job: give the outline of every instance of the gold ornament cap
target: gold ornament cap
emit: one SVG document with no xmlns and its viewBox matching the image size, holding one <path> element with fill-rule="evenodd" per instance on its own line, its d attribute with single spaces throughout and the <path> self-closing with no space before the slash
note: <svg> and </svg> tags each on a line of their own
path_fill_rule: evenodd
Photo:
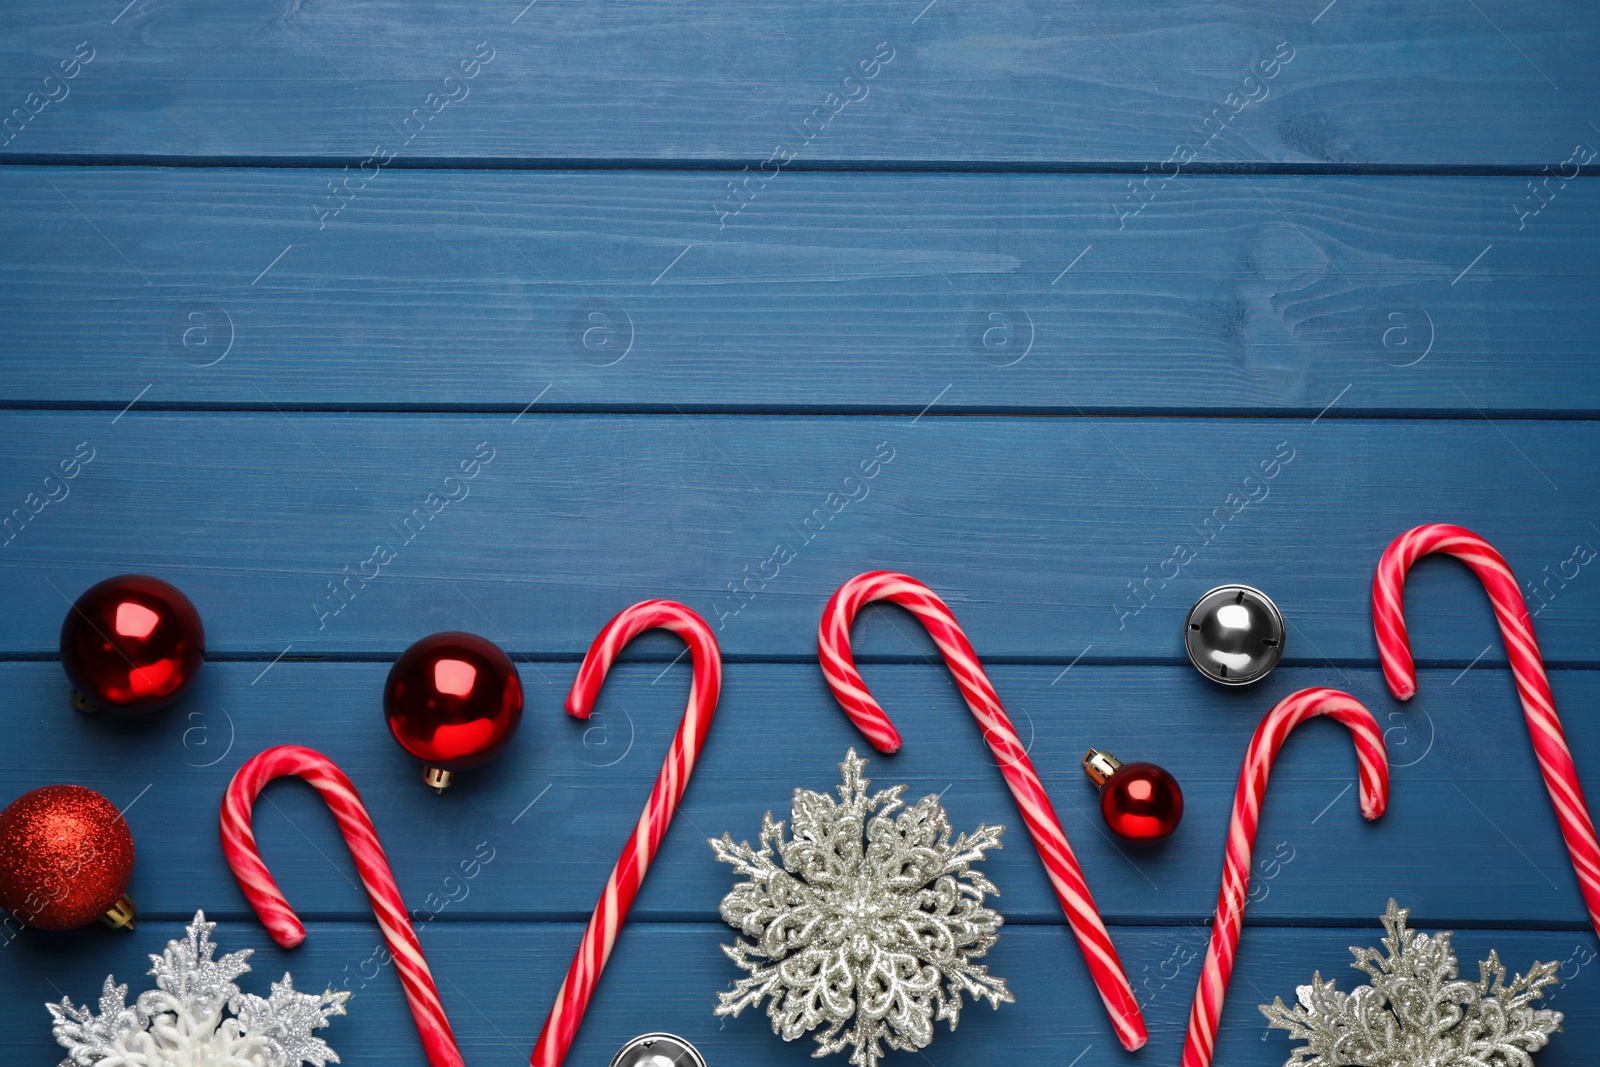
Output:
<svg viewBox="0 0 1600 1067">
<path fill-rule="evenodd" d="M 1108 780 L 1123 766 L 1122 762 L 1109 753 L 1090 748 L 1081 762 L 1086 774 L 1098 788 L 1103 788 Z"/>
<path fill-rule="evenodd" d="M 425 784 L 441 795 L 453 780 L 453 772 L 435 767 L 425 767 L 423 778 Z"/>
<path fill-rule="evenodd" d="M 125 894 L 120 896 L 100 918 L 101 922 L 114 929 L 134 930 L 136 924 L 135 919 L 135 906 L 130 898 Z"/>
</svg>

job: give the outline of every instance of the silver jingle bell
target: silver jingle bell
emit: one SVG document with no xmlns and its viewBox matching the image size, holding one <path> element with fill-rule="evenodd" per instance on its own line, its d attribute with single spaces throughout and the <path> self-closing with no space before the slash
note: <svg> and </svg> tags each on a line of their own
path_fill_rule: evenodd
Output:
<svg viewBox="0 0 1600 1067">
<path fill-rule="evenodd" d="M 627 1043 L 617 1054 L 611 1063 L 611 1067 L 706 1067 L 706 1062 L 696 1048 L 683 1038 L 664 1033 L 652 1033 L 637 1037 Z"/>
<path fill-rule="evenodd" d="M 1246 585 L 1230 584 L 1213 589 L 1202 595 L 1188 613 L 1184 627 L 1185 647 L 1191 662 L 1205 676 L 1225 685 L 1242 685 L 1258 681 L 1274 669 L 1282 657 L 1285 638 L 1285 620 L 1276 605 L 1262 592 Z"/>
</svg>

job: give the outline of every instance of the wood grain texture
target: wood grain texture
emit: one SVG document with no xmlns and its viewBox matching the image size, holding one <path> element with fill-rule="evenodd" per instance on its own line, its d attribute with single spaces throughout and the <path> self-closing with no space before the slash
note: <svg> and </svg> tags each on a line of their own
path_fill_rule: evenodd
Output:
<svg viewBox="0 0 1600 1067">
<path fill-rule="evenodd" d="M 0 1061 L 53 1062 L 44 1000 L 93 1000 L 108 971 L 141 989 L 147 958 L 203 906 L 226 946 L 256 948 L 254 990 L 292 969 L 300 987 L 357 991 L 327 1035 L 346 1065 L 420 1065 L 423 1057 L 341 841 L 311 789 L 274 784 L 256 813 L 263 855 L 311 930 L 295 953 L 268 943 L 221 860 L 215 813 L 232 769 L 271 743 L 311 744 L 349 771 L 374 814 L 469 1063 L 522 1064 L 680 712 L 689 672 L 664 634 L 634 644 L 586 724 L 559 710 L 583 648 L 616 610 L 652 595 L 682 600 L 712 622 L 728 660 L 721 714 L 568 1063 L 605 1064 L 624 1040 L 656 1028 L 686 1034 L 716 1066 L 810 1063 L 810 1043 L 782 1044 L 759 1014 L 719 1023 L 710 1008 L 732 975 L 715 906 L 732 881 L 703 839 L 753 836 L 796 786 L 827 790 L 857 734 L 826 692 L 814 659 L 817 616 L 840 581 L 874 566 L 909 571 L 951 604 L 1022 731 L 1146 1007 L 1153 1047 L 1136 1059 L 1118 1050 L 1009 797 L 931 643 L 899 610 L 869 608 L 854 629 L 865 678 L 907 738 L 868 772 L 943 797 L 956 825 L 1007 824 L 1008 847 L 985 862 L 1009 923 L 989 960 L 1019 997 L 997 1013 L 974 1007 L 921 1058 L 935 1064 L 1176 1062 L 1215 895 L 1230 795 L 1249 731 L 1276 698 L 1310 684 L 1350 690 L 1379 716 L 1395 767 L 1391 811 L 1372 826 L 1357 817 L 1350 748 L 1332 724 L 1313 724 L 1287 746 L 1264 809 L 1256 881 L 1217 1062 L 1275 1066 L 1291 1046 L 1254 1009 L 1322 972 L 1350 986 L 1346 945 L 1374 945 L 1391 894 L 1427 929 L 1456 928 L 1466 970 L 1493 946 L 1513 969 L 1562 960 L 1564 1024 L 1540 1067 L 1590 1064 L 1600 1043 L 1600 969 L 1483 593 L 1462 565 L 1425 560 L 1405 589 L 1421 690 L 1402 706 L 1381 685 L 1367 600 L 1377 556 L 1396 534 L 1421 522 L 1460 522 L 1493 541 L 1524 583 L 1580 770 L 1600 796 L 1600 558 L 1597 285 L 1600 21 L 1588 4 L 1370 0 L 970 6 L 952 0 L 713 6 L 537 0 L 484 5 L 67 0 L 0 9 L 0 669 L 8 791 L 79 781 L 125 807 L 138 844 L 138 933 L 0 934 Z M 209 663 L 187 699 L 142 725 L 71 712 L 54 650 L 69 599 L 101 577 L 152 572 L 188 591 L 207 623 Z M 389 661 L 415 638 L 443 628 L 482 632 L 519 660 L 529 711 L 512 749 L 436 798 L 381 724 L 378 694 Z M 1181 616 L 1204 589 L 1241 579 L 1268 591 L 1291 622 L 1284 667 L 1241 693 L 1200 680 L 1181 653 Z M 1089 745 L 1170 767 L 1187 792 L 1185 823 L 1166 845 L 1137 853 L 1106 838 L 1078 762 Z"/>
<path fill-rule="evenodd" d="M 1287 747 L 1269 789 L 1247 922 L 1359 925 L 1372 900 L 1388 892 L 1447 923 L 1560 926 L 1581 932 L 1585 915 L 1505 671 L 1424 671 L 1419 696 L 1408 706 L 1385 697 L 1376 670 L 1285 669 L 1245 693 L 1208 684 L 1188 668 L 1078 666 L 991 668 L 1108 922 L 1202 921 L 1215 898 L 1232 789 L 1252 730 L 1277 698 L 1308 685 L 1338 685 L 1362 699 L 1384 725 L 1395 771 L 1391 812 L 1370 826 L 1356 812 L 1354 759 L 1336 726 L 1316 723 Z M 529 710 L 514 745 L 491 766 L 462 774 L 442 799 L 421 784 L 421 767 L 386 736 L 379 706 L 386 664 L 281 662 L 263 675 L 261 663 L 211 663 L 184 704 L 144 728 L 88 719 L 66 707 L 65 686 L 54 664 L 0 664 L 0 682 L 25 714 L 13 716 L 12 745 L 27 752 L 60 748 L 47 763 L 18 770 L 17 790 L 66 780 L 88 784 L 124 806 L 141 851 L 131 894 L 147 916 L 182 919 L 196 907 L 236 920 L 250 914 L 216 846 L 216 812 L 226 782 L 245 759 L 276 743 L 302 743 L 335 759 L 362 792 L 413 915 L 443 920 L 585 920 L 642 804 L 677 721 L 689 679 L 687 665 L 631 664 L 618 667 L 589 723 L 568 718 L 560 704 L 576 668 L 570 663 L 521 664 Z M 792 789 L 830 792 L 847 748 L 866 756 L 879 788 L 906 782 L 912 798 L 939 792 L 956 828 L 1005 824 L 1007 846 L 983 865 L 1003 893 L 998 906 L 1011 921 L 1064 922 L 1002 778 L 944 670 L 931 664 L 868 664 L 867 681 L 908 739 L 895 757 L 873 755 L 828 694 L 815 665 L 729 664 L 724 697 L 701 762 L 633 912 L 640 919 L 712 920 L 734 877 L 704 843 L 710 836 L 755 840 L 765 811 L 787 820 Z M 340 836 L 313 790 L 291 782 L 273 786 L 255 809 L 260 852 L 302 917 L 356 919 L 370 914 Z M 1187 815 L 1177 834 L 1161 847 L 1143 848 L 1109 838 L 1079 761 L 1090 746 L 1167 766 L 1185 789 Z M 1600 677 L 1590 670 L 1555 672 L 1577 762 L 1600 793 L 1600 730 L 1585 712 L 1600 700 Z"/>
<path fill-rule="evenodd" d="M 1488 536 L 1526 583 L 1541 583 L 1537 632 L 1551 662 L 1589 665 L 1600 655 L 1592 515 L 1600 427 L 1591 422 L 1009 418 L 872 418 L 252 413 L 125 413 L 0 414 L 0 488 L 9 507 L 24 507 L 54 467 L 86 440 L 96 457 L 6 545 L 11 608 L 0 617 L 0 650 L 51 655 L 67 599 L 110 573 L 159 573 L 187 590 L 209 623 L 209 651 L 230 656 L 393 656 L 422 634 L 447 627 L 481 630 L 516 654 L 579 657 L 603 621 L 631 602 L 657 595 L 692 605 L 712 624 L 729 655 L 813 661 L 821 605 L 845 578 L 879 566 L 912 574 L 945 596 L 984 659 L 1182 664 L 1181 617 L 1204 589 L 1244 579 L 1269 592 L 1292 622 L 1285 654 L 1290 663 L 1376 663 L 1368 602 L 1372 568 L 1394 535 L 1422 521 L 1452 520 Z M 1490 609 L 1468 570 L 1447 560 L 1427 560 L 1407 583 L 1407 615 L 1423 665 L 1504 662 Z M 932 646 L 877 610 L 857 627 L 855 649 L 867 655 L 917 656 Z M 638 647 L 677 656 L 672 640 L 655 635 Z"/>
<path fill-rule="evenodd" d="M 1176 1062 L 1198 967 L 1186 954 L 1204 951 L 1205 929 L 1199 927 L 1112 929 L 1131 974 L 1148 979 L 1146 1006 L 1152 1041 L 1140 1054 L 1121 1051 L 1097 1009 L 1093 989 L 1064 929 L 1008 925 L 985 962 L 1008 982 L 1018 1001 L 995 1010 L 968 1002 L 954 1034 L 942 1024 L 925 1056 L 934 1064 L 993 1064 L 998 1056 L 1030 1063 L 1139 1064 Z M 723 924 L 631 924 L 622 934 L 568 1062 L 603 1065 L 632 1036 L 666 1027 L 692 1040 L 712 1064 L 795 1065 L 811 1062 L 812 1042 L 782 1043 L 759 1011 L 726 1021 L 713 1018 L 714 993 L 738 973 L 716 948 L 733 935 Z M 435 924 L 420 935 L 468 1064 L 513 1067 L 524 1062 L 581 929 L 580 924 Z M 424 1063 L 391 966 L 380 969 L 371 954 L 382 942 L 372 924 L 313 923 L 304 946 L 286 953 L 246 922 L 222 924 L 215 935 L 225 949 L 256 949 L 244 987 L 259 991 L 291 969 L 299 989 L 350 985 L 349 1014 L 322 1031 L 346 1067 L 410 1067 Z M 57 1054 L 42 1004 L 69 995 L 78 1003 L 96 998 L 106 973 L 145 989 L 146 954 L 183 932 L 180 923 L 146 923 L 131 938 L 95 928 L 46 940 L 30 935 L 1 950 L 10 957 L 0 971 L 0 993 L 13 1008 L 14 1020 L 0 1035 L 0 1051 L 10 1062 L 45 1063 Z M 1247 928 L 1218 1038 L 1218 1061 L 1248 1067 L 1278 1067 L 1291 1047 L 1280 1031 L 1267 1031 L 1256 1004 L 1286 997 L 1318 970 L 1348 991 L 1360 975 L 1347 969 L 1350 945 L 1375 946 L 1383 933 L 1376 918 L 1356 926 L 1317 930 Z M 1550 1002 L 1566 1014 L 1563 1029 L 1539 1055 L 1539 1067 L 1588 1065 L 1600 1040 L 1600 966 L 1579 964 L 1585 939 L 1572 932 L 1478 929 L 1458 931 L 1455 940 L 1467 976 L 1476 976 L 1476 962 L 1496 948 L 1509 968 L 1520 971 L 1536 960 L 1563 962 L 1572 979 Z M 1380 894 L 1361 902 L 1377 915 L 1388 899 Z M 1437 929 L 1419 909 L 1413 920 L 1422 929 Z M 893 1053 L 888 1062 L 923 1062 L 921 1057 Z"/>
<path fill-rule="evenodd" d="M 389 172 L 330 194 L 328 170 L 15 168 L 1 171 L 0 314 L 8 324 L 8 364 L 0 404 L 123 406 L 149 386 L 147 405 L 486 407 L 517 413 L 538 395 L 547 407 L 608 411 L 889 412 L 951 411 L 1048 413 L 1553 415 L 1592 414 L 1600 402 L 1600 362 L 1594 359 L 1600 184 L 1552 183 L 1549 204 L 1533 216 L 1527 178 L 1178 177 L 1129 190 L 1126 176 L 784 174 L 728 217 L 724 174 Z"/>
<path fill-rule="evenodd" d="M 786 142 L 805 164 L 1156 165 L 1183 142 L 1205 147 L 1200 161 L 1337 165 L 1538 166 L 1564 159 L 1574 140 L 1590 140 L 1600 36 L 1591 10 L 1578 0 L 1529 7 L 1493 0 L 1478 3 L 1297 0 L 1268 8 L 1235 0 L 1129 6 L 1099 0 L 995 9 L 911 0 L 798 8 L 771 0 L 706 9 L 635 2 L 595 6 L 568 0 L 483 5 L 283 2 L 265 6 L 146 0 L 117 15 L 119 5 L 73 0 L 46 6 L 12 5 L 0 18 L 0 88 L 9 111 L 85 39 L 96 51 L 61 103 L 47 106 L 1 153 L 20 156 L 101 155 L 166 159 L 363 159 L 378 142 L 401 145 L 405 120 L 433 94 L 456 96 L 400 150 L 407 162 L 731 161 L 753 167 Z M 1200 125 L 1231 95 L 1256 96 L 1208 144 Z M 485 41 L 495 58 L 461 89 L 442 82 Z M 806 139 L 803 123 L 831 94 L 850 102 Z M 882 46 L 894 57 L 869 80 L 846 83 Z M 1294 58 L 1261 87 L 1261 66 L 1282 44 Z"/>
</svg>

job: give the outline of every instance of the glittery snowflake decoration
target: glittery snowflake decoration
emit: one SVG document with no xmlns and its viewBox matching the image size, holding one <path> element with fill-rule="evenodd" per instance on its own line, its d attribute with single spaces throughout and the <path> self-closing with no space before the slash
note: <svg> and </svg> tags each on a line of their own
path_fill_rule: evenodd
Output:
<svg viewBox="0 0 1600 1067">
<path fill-rule="evenodd" d="M 68 998 L 47 1007 L 54 1019 L 53 1035 L 70 1054 L 59 1067 L 299 1067 L 303 1062 L 321 1067 L 340 1058 L 311 1031 L 327 1026 L 329 1017 L 343 1014 L 348 991 L 312 996 L 294 991 L 290 974 L 272 985 L 269 999 L 241 992 L 233 980 L 252 969 L 245 962 L 253 950 L 243 950 L 215 958 L 210 935 L 215 926 L 198 911 L 183 940 L 171 940 L 162 955 L 150 955 L 157 988 L 141 993 L 132 1007 L 126 1004 L 128 985 L 114 985 L 113 976 L 106 977 L 97 1015 L 88 1007 L 75 1007 Z"/>
<path fill-rule="evenodd" d="M 1531 1053 L 1545 1046 L 1562 1021 L 1562 1013 L 1530 1006 L 1543 998 L 1545 988 L 1557 983 L 1557 963 L 1535 963 L 1528 973 L 1506 982 L 1506 970 L 1493 950 L 1481 964 L 1478 982 L 1461 980 L 1450 931 L 1431 936 L 1408 929 L 1409 912 L 1391 900 L 1382 921 L 1389 935 L 1382 942 L 1386 955 L 1374 949 L 1353 947 L 1354 967 L 1370 976 L 1370 984 L 1345 995 L 1315 973 L 1311 985 L 1297 987 L 1298 1003 L 1292 1010 L 1279 998 L 1260 1008 L 1272 1026 L 1308 1043 L 1293 1050 L 1286 1067 L 1532 1067 Z"/>
<path fill-rule="evenodd" d="M 720 903 L 724 920 L 756 943 L 740 938 L 722 950 L 746 975 L 721 995 L 715 1015 L 735 1015 L 765 999 L 774 1031 L 790 1042 L 819 1027 L 817 1058 L 854 1046 L 849 1062 L 857 1067 L 877 1067 L 883 1048 L 915 1051 L 930 1044 L 937 1018 L 957 1027 L 963 991 L 994 1006 L 1015 1000 L 1003 982 L 976 963 L 996 941 L 1003 918 L 982 903 L 997 888 L 970 866 L 999 845 L 1003 827 L 980 826 L 973 834 L 955 837 L 937 796 L 930 795 L 908 808 L 901 799 L 904 784 L 869 795 L 864 761 L 851 749 L 841 765 L 840 803 L 827 794 L 796 789 L 792 801 L 792 838 L 785 839 L 784 823 L 765 814 L 758 850 L 727 835 L 709 842 L 719 858 L 745 877 Z"/>
</svg>

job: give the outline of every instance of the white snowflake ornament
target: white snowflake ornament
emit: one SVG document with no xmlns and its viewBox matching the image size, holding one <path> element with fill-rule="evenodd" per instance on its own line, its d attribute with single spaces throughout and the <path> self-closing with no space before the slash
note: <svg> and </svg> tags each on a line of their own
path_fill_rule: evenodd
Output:
<svg viewBox="0 0 1600 1067">
<path fill-rule="evenodd" d="M 852 748 L 842 764 L 841 804 L 826 794 L 796 789 L 792 801 L 792 838 L 785 839 L 784 824 L 765 814 L 758 850 L 727 835 L 709 841 L 717 856 L 745 877 L 720 903 L 724 921 L 755 941 L 740 938 L 722 950 L 747 975 L 720 996 L 715 1015 L 735 1015 L 765 999 L 773 1030 L 789 1042 L 816 1028 L 817 1058 L 854 1046 L 849 1062 L 856 1067 L 877 1067 L 885 1045 L 891 1049 L 916 1051 L 930 1044 L 937 1018 L 957 1027 L 963 991 L 992 1005 L 1015 1001 L 1004 982 L 975 962 L 996 942 L 1002 917 L 982 903 L 997 888 L 970 866 L 999 845 L 1003 827 L 985 826 L 951 840 L 952 829 L 937 796 L 930 795 L 908 808 L 901 799 L 903 785 L 868 795 L 863 762 Z"/>
<path fill-rule="evenodd" d="M 1272 1026 L 1307 1044 L 1294 1048 L 1286 1067 L 1533 1067 L 1531 1053 L 1547 1045 L 1551 1033 L 1560 1029 L 1563 1013 L 1531 1006 L 1543 998 L 1545 988 L 1558 983 L 1556 963 L 1539 963 L 1507 984 L 1506 970 L 1493 950 L 1481 964 L 1479 982 L 1461 980 L 1450 931 L 1431 936 L 1408 929 L 1409 912 L 1391 899 L 1382 921 L 1389 935 L 1382 942 L 1386 955 L 1375 949 L 1352 947 L 1355 968 L 1368 974 L 1371 983 L 1345 995 L 1315 973 L 1311 985 L 1297 987 L 1299 1004 L 1289 1009 L 1280 998 L 1259 1007 Z"/>
<path fill-rule="evenodd" d="M 46 1006 L 54 1018 L 53 1035 L 70 1054 L 59 1067 L 299 1067 L 304 1063 L 320 1067 L 340 1062 L 336 1053 L 311 1032 L 326 1026 L 331 1016 L 344 1014 L 348 991 L 314 996 L 294 991 L 290 974 L 272 985 L 269 999 L 241 992 L 233 980 L 252 969 L 246 962 L 253 950 L 243 950 L 215 958 L 210 935 L 216 924 L 205 921 L 203 912 L 197 912 L 184 940 L 171 940 L 161 956 L 150 955 L 157 987 L 140 994 L 132 1007 L 126 1004 L 128 985 L 115 985 L 113 976 L 106 977 L 97 1014 L 66 999 Z"/>
</svg>

